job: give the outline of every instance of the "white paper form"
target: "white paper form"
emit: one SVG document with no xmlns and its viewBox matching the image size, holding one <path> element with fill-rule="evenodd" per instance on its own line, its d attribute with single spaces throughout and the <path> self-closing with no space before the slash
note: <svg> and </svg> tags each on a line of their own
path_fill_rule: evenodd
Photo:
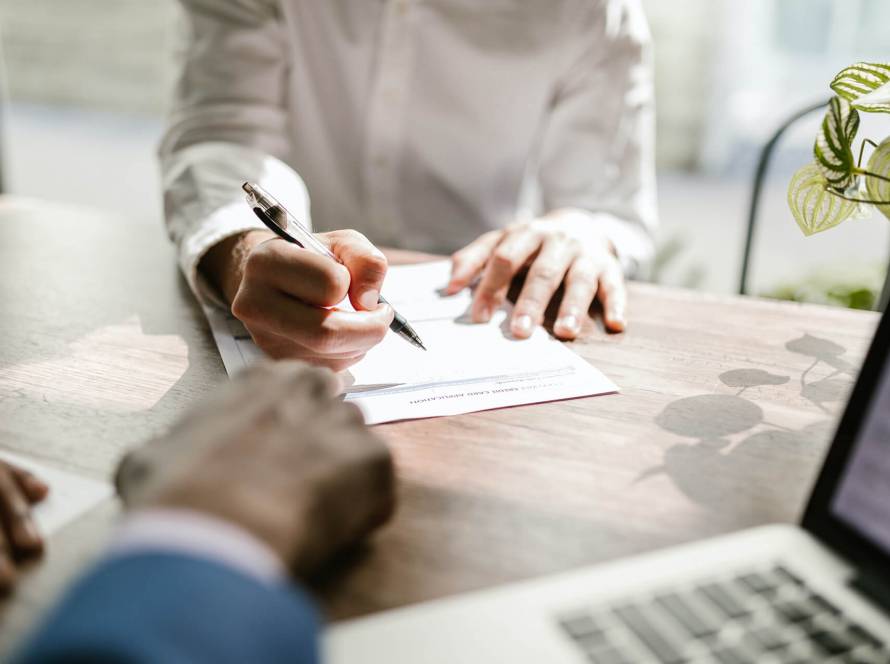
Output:
<svg viewBox="0 0 890 664">
<path fill-rule="evenodd" d="M 617 388 L 608 378 L 539 327 L 528 340 L 516 340 L 510 335 L 507 323 L 508 311 L 498 311 L 488 324 L 472 324 L 467 314 L 472 298 L 468 290 L 451 297 L 440 293 L 450 277 L 450 264 L 447 260 L 390 268 L 382 289 L 387 299 L 411 324 L 429 350 L 418 349 L 394 334 L 389 334 L 343 377 L 346 384 L 345 398 L 360 407 L 368 425 L 398 420 L 453 415 L 484 410 L 615 392 Z M 239 323 L 217 311 L 208 316 L 227 371 L 232 375 L 261 355 Z"/>
<path fill-rule="evenodd" d="M 101 482 L 46 466 L 21 455 L 0 449 L 0 459 L 6 461 L 32 473 L 49 486 L 50 491 L 44 500 L 32 507 L 32 514 L 42 535 L 47 536 L 52 534 L 99 503 L 112 495 L 111 483 Z"/>
</svg>

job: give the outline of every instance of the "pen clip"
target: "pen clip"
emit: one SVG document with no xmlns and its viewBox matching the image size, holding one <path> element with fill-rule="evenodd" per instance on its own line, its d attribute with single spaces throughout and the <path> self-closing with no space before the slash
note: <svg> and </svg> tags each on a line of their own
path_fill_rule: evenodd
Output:
<svg viewBox="0 0 890 664">
<path fill-rule="evenodd" d="M 252 207 L 252 208 L 257 217 L 271 230 L 283 239 L 303 248 L 306 248 L 302 243 L 275 223 L 263 209 L 257 206 Z"/>
</svg>

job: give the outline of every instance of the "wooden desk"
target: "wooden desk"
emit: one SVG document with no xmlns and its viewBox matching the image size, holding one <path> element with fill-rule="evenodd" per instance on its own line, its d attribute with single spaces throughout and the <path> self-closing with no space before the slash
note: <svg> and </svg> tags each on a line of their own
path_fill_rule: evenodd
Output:
<svg viewBox="0 0 890 664">
<path fill-rule="evenodd" d="M 395 452 L 400 480 L 399 513 L 361 557 L 320 583 L 316 591 L 336 619 L 566 569 L 751 526 L 797 519 L 877 320 L 876 314 L 696 293 L 634 283 L 626 335 L 606 335 L 597 324 L 573 348 L 621 385 L 622 394 L 377 427 Z M 123 449 L 165 430 L 190 404 L 227 378 L 206 325 L 177 271 L 173 255 L 161 228 L 131 226 L 126 220 L 55 206 L 0 198 L 0 446 L 94 477 L 108 477 Z M 4 649 L 51 599 L 65 579 L 97 553 L 117 508 L 110 502 L 53 537 L 47 558 L 30 573 L 3 612 L 0 645 Z"/>
</svg>

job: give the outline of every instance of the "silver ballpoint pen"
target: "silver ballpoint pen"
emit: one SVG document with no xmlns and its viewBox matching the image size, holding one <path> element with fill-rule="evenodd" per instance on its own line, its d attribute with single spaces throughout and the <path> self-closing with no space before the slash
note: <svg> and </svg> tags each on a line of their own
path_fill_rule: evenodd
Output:
<svg viewBox="0 0 890 664">
<path fill-rule="evenodd" d="M 261 221 L 280 237 L 303 248 L 327 257 L 337 262 L 342 263 L 332 252 L 309 232 L 307 228 L 282 206 L 277 200 L 256 184 L 245 182 L 242 186 L 248 203 Z M 393 309 L 395 314 L 389 328 L 416 347 L 426 350 L 420 338 L 405 318 Z M 389 304 L 382 295 L 378 299 L 378 303 Z"/>
</svg>

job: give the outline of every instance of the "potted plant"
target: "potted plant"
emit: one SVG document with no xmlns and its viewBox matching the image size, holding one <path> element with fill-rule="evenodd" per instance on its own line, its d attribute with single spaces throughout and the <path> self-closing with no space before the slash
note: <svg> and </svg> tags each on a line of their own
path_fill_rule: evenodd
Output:
<svg viewBox="0 0 890 664">
<path fill-rule="evenodd" d="M 803 233 L 808 236 L 829 229 L 862 212 L 865 206 L 875 206 L 890 220 L 890 136 L 878 143 L 868 138 L 861 139 L 858 151 L 853 149 L 860 122 L 860 112 L 890 113 L 890 63 L 859 63 L 840 71 L 829 85 L 835 94 L 831 99 L 814 144 L 814 161 L 800 168 L 790 180 L 787 198 L 792 214 Z M 861 166 L 867 145 L 873 148 L 866 167 Z"/>
</svg>

